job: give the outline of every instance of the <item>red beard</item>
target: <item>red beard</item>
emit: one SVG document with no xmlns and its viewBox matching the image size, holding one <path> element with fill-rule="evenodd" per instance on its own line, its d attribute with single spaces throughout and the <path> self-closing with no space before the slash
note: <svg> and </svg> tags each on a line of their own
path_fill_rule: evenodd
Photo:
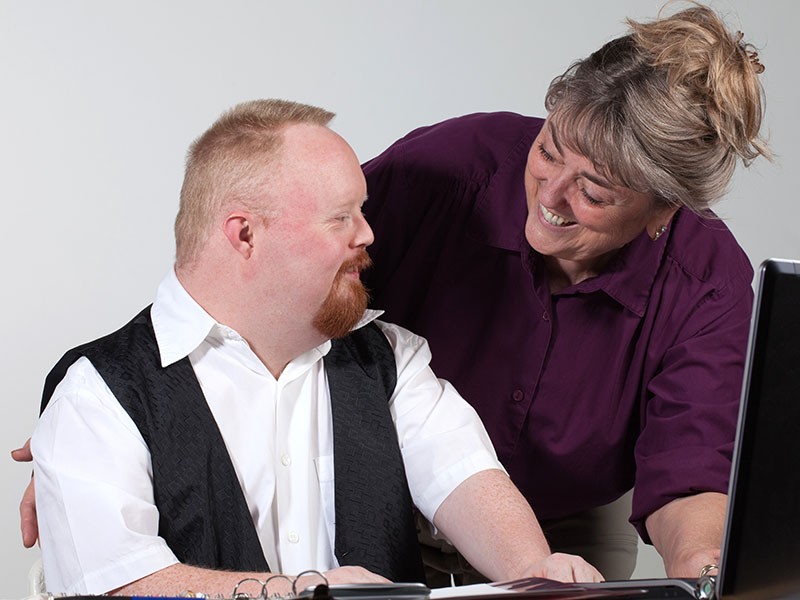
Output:
<svg viewBox="0 0 800 600">
<path fill-rule="evenodd" d="M 347 335 L 360 319 L 366 309 L 369 299 L 369 294 L 360 280 L 353 280 L 346 276 L 347 272 L 353 269 L 360 272 L 370 267 L 373 263 L 366 251 L 362 250 L 358 256 L 342 265 L 334 279 L 330 292 L 312 322 L 315 328 L 324 335 L 331 339 L 341 338 Z"/>
</svg>

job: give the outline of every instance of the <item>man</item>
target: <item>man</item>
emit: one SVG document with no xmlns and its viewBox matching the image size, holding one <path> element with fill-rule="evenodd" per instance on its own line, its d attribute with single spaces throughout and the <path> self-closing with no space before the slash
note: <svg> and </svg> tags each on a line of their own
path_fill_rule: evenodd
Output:
<svg viewBox="0 0 800 600">
<path fill-rule="evenodd" d="M 600 574 L 576 556 L 552 555 L 530 508 L 503 471 L 476 414 L 449 385 L 432 375 L 426 341 L 401 328 L 376 321 L 358 274 L 370 264 L 365 249 L 374 238 L 361 212 L 367 187 L 353 150 L 327 126 L 333 114 L 310 106 L 274 100 L 243 103 L 221 117 L 190 149 L 176 227 L 176 266 L 161 282 L 154 303 L 119 331 L 67 353 L 47 379 L 40 422 L 32 439 L 39 523 L 46 580 L 49 591 L 73 593 L 167 594 L 190 590 L 229 595 L 238 581 L 271 573 L 295 574 L 310 568 L 325 571 L 330 582 L 369 582 L 422 577 L 411 503 L 485 575 L 495 580 L 535 575 L 565 580 L 596 580 Z"/>
</svg>

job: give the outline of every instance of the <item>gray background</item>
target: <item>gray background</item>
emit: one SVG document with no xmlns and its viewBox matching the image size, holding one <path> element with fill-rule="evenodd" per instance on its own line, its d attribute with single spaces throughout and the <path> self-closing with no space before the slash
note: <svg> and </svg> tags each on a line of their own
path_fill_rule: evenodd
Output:
<svg viewBox="0 0 800 600">
<path fill-rule="evenodd" d="M 149 301 L 173 257 L 172 229 L 186 148 L 224 109 L 240 101 L 260 97 L 282 97 L 320 105 L 339 113 L 333 127 L 351 142 L 361 160 L 367 160 L 412 128 L 468 112 L 507 110 L 543 116 L 542 98 L 548 82 L 568 65 L 624 31 L 623 17 L 652 18 L 658 13 L 661 0 L 553 1 L 368 1 L 325 2 L 98 0 L 92 1 L 0 0 L 0 196 L 3 208 L 2 256 L 4 332 L 0 363 L 4 408 L 0 434 L 7 451 L 24 441 L 34 427 L 43 377 L 65 349 L 117 328 Z M 728 22 L 761 48 L 768 102 L 765 128 L 778 159 L 772 165 L 761 160 L 748 171 L 740 170 L 719 210 L 755 265 L 768 256 L 800 257 L 795 177 L 798 167 L 797 74 L 799 5 L 791 0 L 715 0 L 712 5 L 726 14 Z M 27 570 L 39 553 L 21 548 L 16 505 L 31 470 L 6 459 L 0 462 L 0 597 L 23 597 Z M 650 552 L 641 558 L 637 575 L 658 575 L 662 567 Z"/>
</svg>

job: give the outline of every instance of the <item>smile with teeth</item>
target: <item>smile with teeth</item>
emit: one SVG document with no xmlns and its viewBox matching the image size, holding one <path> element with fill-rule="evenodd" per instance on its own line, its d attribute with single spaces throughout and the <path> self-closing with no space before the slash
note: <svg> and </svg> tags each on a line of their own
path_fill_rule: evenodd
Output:
<svg viewBox="0 0 800 600">
<path fill-rule="evenodd" d="M 576 223 L 573 221 L 568 221 L 562 217 L 555 214 L 551 212 L 546 208 L 540 204 L 540 211 L 546 222 L 552 225 L 564 227 L 571 225 Z"/>
</svg>

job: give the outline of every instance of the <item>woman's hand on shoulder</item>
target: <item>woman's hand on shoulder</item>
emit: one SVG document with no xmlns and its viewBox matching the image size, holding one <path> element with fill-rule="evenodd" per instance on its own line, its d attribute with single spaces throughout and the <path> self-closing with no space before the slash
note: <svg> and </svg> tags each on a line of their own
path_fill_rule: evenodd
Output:
<svg viewBox="0 0 800 600">
<path fill-rule="evenodd" d="M 31 548 L 36 542 L 38 538 L 38 525 L 35 502 L 35 494 L 33 476 L 25 490 L 20 503 L 20 520 L 23 543 L 24 547 Z M 13 459 L 18 462 L 28 462 L 32 461 L 32 456 L 30 448 L 30 437 L 22 447 L 12 450 L 11 455 Z"/>
</svg>

